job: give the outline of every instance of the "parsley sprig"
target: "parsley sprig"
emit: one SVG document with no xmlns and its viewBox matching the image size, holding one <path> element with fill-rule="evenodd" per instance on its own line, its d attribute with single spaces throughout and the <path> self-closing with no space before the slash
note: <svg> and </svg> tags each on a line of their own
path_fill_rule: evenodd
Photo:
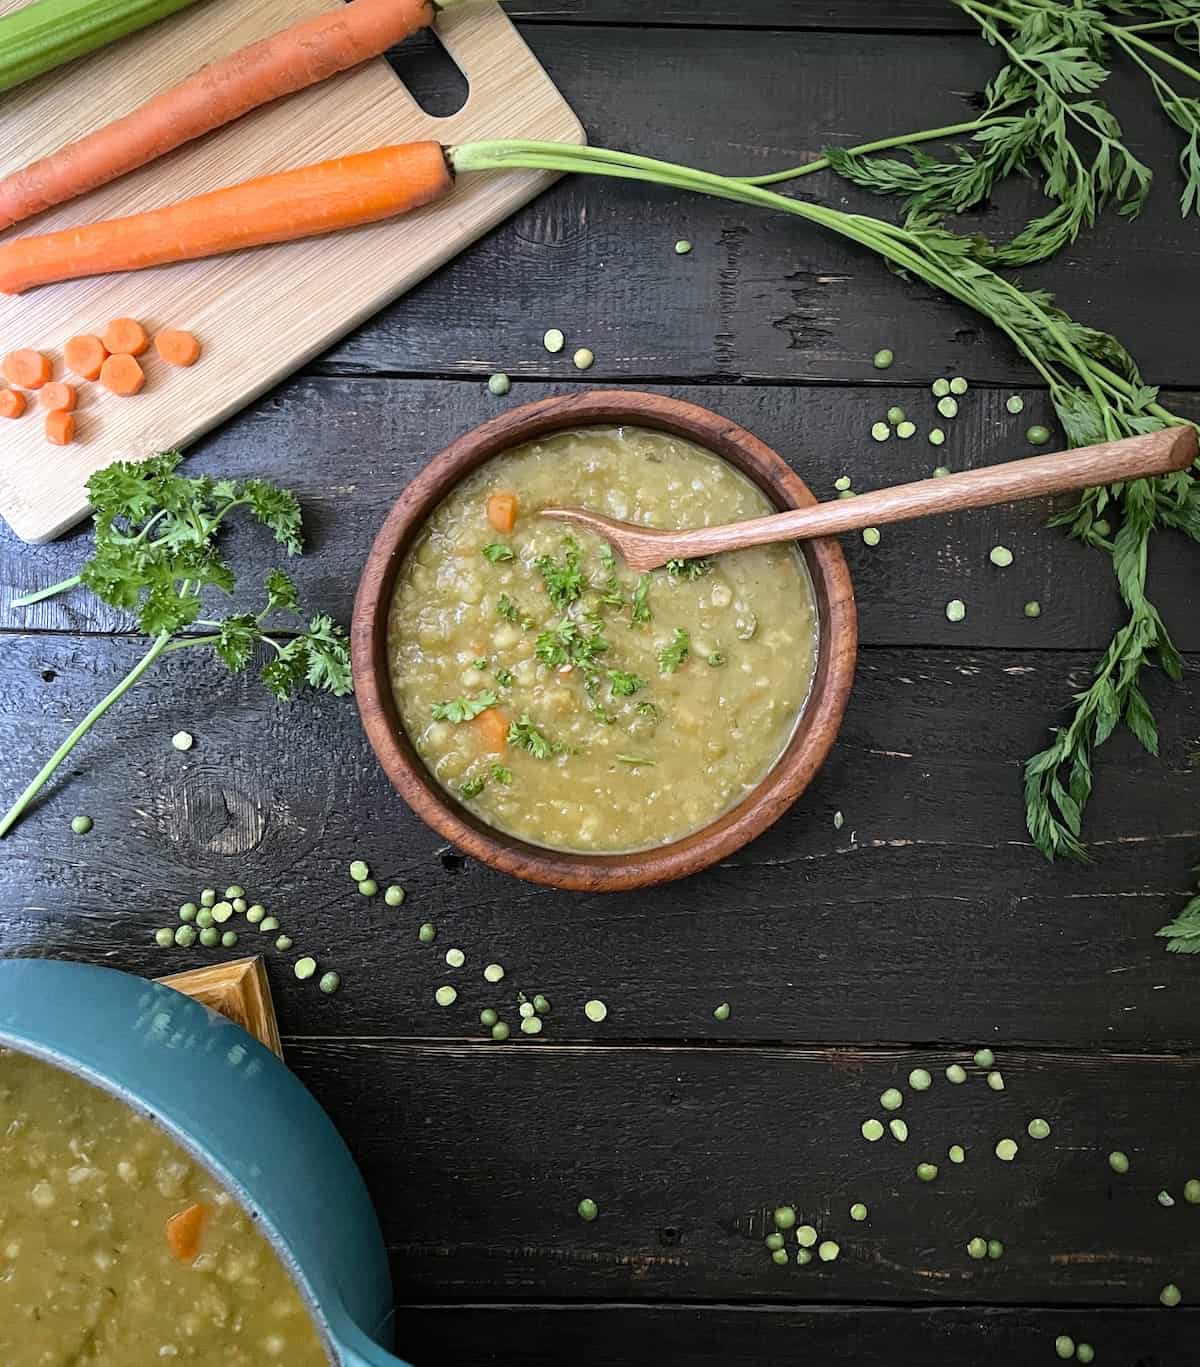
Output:
<svg viewBox="0 0 1200 1367">
<path fill-rule="evenodd" d="M 326 614 L 315 614 L 304 628 L 281 640 L 268 632 L 264 621 L 274 613 L 301 614 L 298 594 L 292 579 L 280 569 L 270 570 L 264 583 L 265 603 L 257 613 L 234 613 L 221 618 L 201 618 L 203 590 L 214 588 L 229 594 L 235 586 L 235 574 L 217 547 L 217 536 L 229 515 L 240 509 L 266 528 L 291 556 L 303 549 L 300 506 L 291 492 L 258 479 L 238 480 L 182 477 L 176 471 L 182 456 L 169 451 L 140 462 L 118 462 L 93 474 L 87 488 L 94 511 L 94 552 L 78 575 L 14 601 L 14 607 L 27 605 L 83 585 L 112 607 L 135 613 L 141 630 L 153 638 L 150 648 L 124 679 L 94 706 L 57 749 L 0 822 L 0 837 L 6 834 L 24 813 L 37 793 L 88 731 L 164 654 L 208 645 L 233 673 L 244 670 L 258 647 L 274 652 L 260 671 L 261 682 L 278 698 L 285 701 L 306 684 L 341 696 L 352 691 L 350 658 L 344 631 Z"/>
</svg>

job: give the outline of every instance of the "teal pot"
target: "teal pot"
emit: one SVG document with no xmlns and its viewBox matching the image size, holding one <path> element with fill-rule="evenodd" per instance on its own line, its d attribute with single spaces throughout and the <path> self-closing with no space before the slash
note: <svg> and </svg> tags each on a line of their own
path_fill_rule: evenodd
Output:
<svg viewBox="0 0 1200 1367">
<path fill-rule="evenodd" d="M 149 1115 L 208 1168 L 258 1221 L 302 1291 L 336 1367 L 404 1367 L 377 1340 L 391 1341 L 392 1303 L 389 1271 L 380 1229 L 363 1181 L 343 1140 L 312 1096 L 274 1054 L 234 1023 L 169 987 L 106 968 L 69 962 L 17 958 L 0 962 L 0 1045 L 38 1056 L 114 1094 L 137 1111 Z"/>
</svg>

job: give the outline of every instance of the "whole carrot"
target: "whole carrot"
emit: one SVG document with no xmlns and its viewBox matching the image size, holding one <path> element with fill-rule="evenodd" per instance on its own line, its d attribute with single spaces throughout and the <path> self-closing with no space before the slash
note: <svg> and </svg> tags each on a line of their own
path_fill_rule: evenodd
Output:
<svg viewBox="0 0 1200 1367">
<path fill-rule="evenodd" d="M 96 188 L 242 116 L 254 108 L 311 85 L 374 57 L 432 22 L 438 9 L 451 0 L 357 0 L 278 31 L 206 66 L 129 113 L 0 180 L 0 229 Z"/>
<path fill-rule="evenodd" d="M 128 271 L 321 234 L 396 216 L 446 195 L 454 182 L 444 150 L 438 142 L 427 141 L 384 147 L 247 181 L 136 215 L 0 244 L 0 292 L 14 294 L 40 284 L 112 272 Z"/>
</svg>

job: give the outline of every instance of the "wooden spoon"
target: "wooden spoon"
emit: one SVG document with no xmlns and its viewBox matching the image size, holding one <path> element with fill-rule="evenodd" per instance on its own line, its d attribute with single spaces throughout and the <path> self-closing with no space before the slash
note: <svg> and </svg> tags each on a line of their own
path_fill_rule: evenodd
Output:
<svg viewBox="0 0 1200 1367">
<path fill-rule="evenodd" d="M 966 508 L 975 508 L 1183 470 L 1198 458 L 1197 432 L 1192 427 L 1177 427 L 1123 440 L 1053 453 L 865 493 L 857 496 L 724 525 L 676 531 L 647 528 L 577 508 L 544 508 L 540 515 L 586 528 L 608 540 L 632 570 L 647 571 L 664 565 L 668 560 L 704 557 L 753 545 L 819 537 Z"/>
</svg>

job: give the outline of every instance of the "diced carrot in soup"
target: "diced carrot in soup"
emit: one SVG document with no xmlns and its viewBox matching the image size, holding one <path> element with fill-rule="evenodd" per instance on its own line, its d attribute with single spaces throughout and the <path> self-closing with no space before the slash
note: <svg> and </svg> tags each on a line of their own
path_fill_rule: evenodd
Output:
<svg viewBox="0 0 1200 1367">
<path fill-rule="evenodd" d="M 518 505 L 517 495 L 510 493 L 498 493 L 489 496 L 486 506 L 486 513 L 488 521 L 495 530 L 504 533 L 511 533 L 514 529 Z"/>
<path fill-rule="evenodd" d="M 503 712 L 495 708 L 488 708 L 476 716 L 471 723 L 482 749 L 491 753 L 499 753 L 505 749 L 510 722 Z"/>
</svg>

